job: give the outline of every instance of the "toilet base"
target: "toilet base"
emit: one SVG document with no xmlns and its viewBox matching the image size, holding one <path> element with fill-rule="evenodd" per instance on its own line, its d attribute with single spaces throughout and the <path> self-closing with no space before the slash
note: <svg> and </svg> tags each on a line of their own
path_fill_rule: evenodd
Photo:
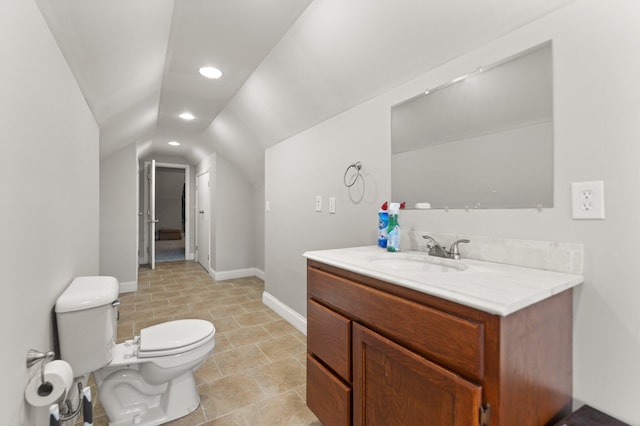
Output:
<svg viewBox="0 0 640 426">
<path fill-rule="evenodd" d="M 160 425 L 187 415 L 194 411 L 200 405 L 200 399 L 192 370 L 186 372 L 168 383 L 160 385 L 151 385 L 142 380 L 141 373 L 137 369 L 128 368 L 115 371 L 101 379 L 96 377 L 98 384 L 98 398 L 101 402 L 109 420 L 109 426 L 127 426 L 132 425 L 147 426 Z M 97 377 L 103 372 L 95 372 Z"/>
</svg>

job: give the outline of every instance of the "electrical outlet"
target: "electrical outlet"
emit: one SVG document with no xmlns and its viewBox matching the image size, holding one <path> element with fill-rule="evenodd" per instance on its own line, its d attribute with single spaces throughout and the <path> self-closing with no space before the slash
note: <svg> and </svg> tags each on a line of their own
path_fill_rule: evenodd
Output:
<svg viewBox="0 0 640 426">
<path fill-rule="evenodd" d="M 315 198 L 315 211 L 317 212 L 321 212 L 322 210 L 322 197 L 321 195 L 317 195 Z"/>
<path fill-rule="evenodd" d="M 591 181 L 587 182 L 572 183 L 572 219 L 604 219 L 604 186 L 603 181 Z"/>
<path fill-rule="evenodd" d="M 335 197 L 330 197 L 329 200 L 329 213 L 331 214 L 335 214 L 336 212 L 336 201 Z"/>
</svg>

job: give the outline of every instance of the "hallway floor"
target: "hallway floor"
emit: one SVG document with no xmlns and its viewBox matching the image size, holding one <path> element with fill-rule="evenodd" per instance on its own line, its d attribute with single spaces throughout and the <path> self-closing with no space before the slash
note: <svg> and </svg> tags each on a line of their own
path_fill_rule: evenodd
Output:
<svg viewBox="0 0 640 426">
<path fill-rule="evenodd" d="M 196 261 L 158 263 L 156 270 L 139 269 L 138 292 L 121 294 L 120 319 L 118 326 L 118 342 L 129 339 L 143 327 L 174 319 L 187 318 L 200 318 L 212 321 L 216 329 L 216 344 L 212 355 L 196 373 L 196 379 L 201 397 L 201 406 L 188 416 L 166 424 L 174 426 L 223 425 L 321 425 L 305 404 L 306 362 L 306 337 L 262 303 L 263 282 L 255 277 L 215 282 Z M 100 405 L 98 396 L 94 411 L 94 426 L 107 426 L 107 419 Z"/>
</svg>

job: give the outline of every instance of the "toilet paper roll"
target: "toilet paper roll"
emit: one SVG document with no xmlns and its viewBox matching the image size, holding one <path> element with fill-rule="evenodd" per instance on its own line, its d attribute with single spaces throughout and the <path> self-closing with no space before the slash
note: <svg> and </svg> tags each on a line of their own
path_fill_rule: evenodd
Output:
<svg viewBox="0 0 640 426">
<path fill-rule="evenodd" d="M 66 398 L 67 392 L 71 387 L 73 383 L 73 374 L 71 366 L 67 362 L 60 360 L 55 360 L 46 364 L 44 368 L 44 375 L 45 385 L 42 384 L 40 372 L 28 383 L 25 393 L 25 397 L 28 403 L 35 407 L 39 407 L 48 406 L 54 403 L 61 402 Z"/>
</svg>

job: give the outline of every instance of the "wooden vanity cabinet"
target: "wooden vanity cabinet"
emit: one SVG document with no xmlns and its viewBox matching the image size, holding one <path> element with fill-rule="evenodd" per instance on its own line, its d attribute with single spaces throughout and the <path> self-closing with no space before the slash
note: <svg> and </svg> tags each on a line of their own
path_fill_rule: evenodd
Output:
<svg viewBox="0 0 640 426">
<path fill-rule="evenodd" d="M 307 404 L 324 425 L 425 425 L 444 426 L 501 425 L 536 426 L 552 424 L 570 413 L 572 389 L 572 290 L 565 291 L 507 316 L 499 316 L 308 259 L 308 307 Z"/>
</svg>

